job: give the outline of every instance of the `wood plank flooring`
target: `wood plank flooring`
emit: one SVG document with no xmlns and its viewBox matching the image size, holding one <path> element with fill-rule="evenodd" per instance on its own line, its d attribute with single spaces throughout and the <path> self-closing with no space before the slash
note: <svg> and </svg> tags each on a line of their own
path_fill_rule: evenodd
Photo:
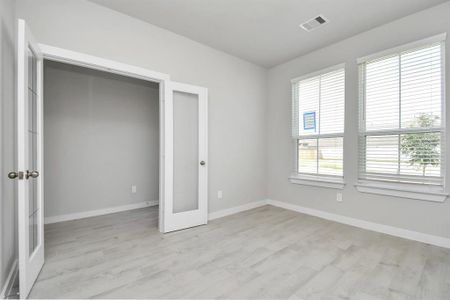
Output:
<svg viewBox="0 0 450 300">
<path fill-rule="evenodd" d="M 45 230 L 46 238 L 46 262 L 29 298 L 279 298 L 302 299 L 450 299 L 450 250 L 377 233 L 269 206 L 255 209 L 212 221 L 207 225 L 163 235 L 157 231 L 157 207 L 147 208 L 92 218 L 47 225 Z"/>
</svg>

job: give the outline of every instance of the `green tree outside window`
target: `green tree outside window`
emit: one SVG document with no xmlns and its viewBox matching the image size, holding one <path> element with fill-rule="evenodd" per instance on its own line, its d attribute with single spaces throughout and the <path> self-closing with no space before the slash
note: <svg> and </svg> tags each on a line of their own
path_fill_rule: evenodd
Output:
<svg viewBox="0 0 450 300">
<path fill-rule="evenodd" d="M 432 166 L 439 166 L 440 162 L 440 154 L 439 150 L 440 140 L 440 133 L 432 132 L 428 133 L 423 133 L 405 134 L 401 136 L 401 153 L 407 156 L 409 165 L 413 166 L 417 169 L 422 171 L 422 175 L 425 176 L 427 167 Z M 414 128 L 432 128 L 439 117 L 427 114 L 421 114 L 420 116 L 416 117 L 411 127 Z"/>
</svg>

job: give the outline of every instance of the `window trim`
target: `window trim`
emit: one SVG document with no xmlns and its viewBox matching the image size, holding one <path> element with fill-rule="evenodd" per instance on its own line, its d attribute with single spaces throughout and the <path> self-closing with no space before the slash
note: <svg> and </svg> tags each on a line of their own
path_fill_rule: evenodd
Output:
<svg viewBox="0 0 450 300">
<path fill-rule="evenodd" d="M 360 65 L 364 63 L 391 56 L 391 55 L 395 55 L 399 53 L 411 50 L 432 44 L 438 43 L 446 41 L 447 33 L 442 33 L 433 36 L 412 42 L 395 47 L 372 54 L 357 59 L 357 64 Z"/>
<path fill-rule="evenodd" d="M 294 84 L 300 81 L 314 77 L 342 69 L 346 70 L 345 69 L 346 65 L 345 63 L 341 63 L 336 65 L 319 70 L 293 78 L 292 80 L 291 78 L 291 84 Z"/>
<path fill-rule="evenodd" d="M 318 174 L 294 173 L 288 178 L 290 182 L 295 184 L 313 186 L 329 188 L 338 189 L 342 190 L 345 186 L 344 177 L 340 176 L 328 175 Z"/>
<path fill-rule="evenodd" d="M 343 189 L 345 185 L 344 178 L 345 160 L 345 156 L 343 152 L 342 163 L 343 169 L 342 175 L 333 175 L 309 173 L 300 173 L 298 169 L 298 141 L 302 139 L 317 139 L 318 142 L 320 138 L 343 138 L 343 151 L 344 151 L 345 136 L 346 91 L 346 82 L 347 84 L 346 76 L 347 72 L 346 67 L 346 63 L 342 63 L 308 73 L 298 77 L 291 79 L 291 91 L 293 85 L 301 81 L 336 71 L 340 70 L 344 70 L 344 130 L 342 133 L 318 134 L 300 135 L 296 137 L 292 137 L 293 141 L 294 151 L 295 156 L 294 161 L 294 171 L 289 178 L 289 182 L 297 184 Z M 295 99 L 292 99 L 292 114 L 294 114 L 296 106 Z M 291 116 L 294 120 L 294 116 Z"/>
<path fill-rule="evenodd" d="M 446 84 L 446 41 L 447 33 L 442 33 L 437 35 L 427 38 L 406 44 L 357 59 L 359 70 L 359 121 L 358 140 L 363 136 L 370 136 L 380 134 L 385 136 L 390 130 L 394 135 L 412 131 L 423 131 L 427 132 L 439 130 L 442 136 L 447 137 L 447 129 Z M 442 90 L 441 95 L 442 99 L 441 104 L 441 127 L 437 128 L 417 129 L 408 129 L 380 130 L 366 131 L 364 122 L 365 118 L 365 89 L 366 80 L 365 63 L 410 51 L 433 44 L 441 44 L 441 61 L 442 69 L 441 88 Z M 442 185 L 436 186 L 431 185 L 411 184 L 400 182 L 391 182 L 366 179 L 361 179 L 361 168 L 358 166 L 357 184 L 355 186 L 359 192 L 384 195 L 437 202 L 444 202 L 449 195 L 447 184 L 446 185 L 447 177 L 448 152 L 442 157 L 445 164 L 441 164 Z M 448 140 L 446 137 L 442 145 L 440 146 L 447 149 Z M 358 151 L 362 150 L 358 147 Z M 358 156 L 362 155 L 359 152 Z"/>
<path fill-rule="evenodd" d="M 359 180 L 355 186 L 358 191 L 364 193 L 392 196 L 417 200 L 422 200 L 436 202 L 444 202 L 450 194 L 444 191 L 441 187 L 437 186 L 421 186 L 418 184 L 410 184 L 395 182 L 396 183 L 380 182 L 373 180 Z"/>
</svg>

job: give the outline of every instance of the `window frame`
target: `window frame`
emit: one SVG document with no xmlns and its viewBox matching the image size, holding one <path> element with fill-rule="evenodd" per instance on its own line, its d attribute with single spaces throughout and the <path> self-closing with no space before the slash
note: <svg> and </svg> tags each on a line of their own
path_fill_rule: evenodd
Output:
<svg viewBox="0 0 450 300">
<path fill-rule="evenodd" d="M 345 133 L 346 93 L 346 63 L 342 63 L 291 79 L 292 101 L 292 126 L 298 126 L 299 121 L 299 117 L 293 114 L 298 114 L 298 99 L 295 99 L 293 90 L 296 84 L 297 84 L 301 81 L 324 75 L 336 71 L 343 70 L 344 74 L 344 100 L 343 131 L 340 133 L 336 133 L 322 134 L 318 133 L 305 135 L 299 135 L 295 137 L 291 134 L 293 142 L 294 154 L 294 166 L 293 171 L 289 178 L 289 182 L 297 184 L 339 189 L 343 189 L 345 185 L 344 178 L 345 161 L 344 148 Z M 326 138 L 342 138 L 342 150 L 343 154 L 342 159 L 342 164 L 343 170 L 341 175 L 324 174 L 316 173 L 299 172 L 298 145 L 299 141 L 303 139 L 309 139 L 316 140 L 319 148 L 319 143 L 320 139 L 324 139 Z M 318 119 L 320 127 L 320 118 L 319 121 Z"/>
<path fill-rule="evenodd" d="M 412 199 L 440 202 L 445 201 L 448 195 L 447 184 L 447 168 L 448 162 L 446 150 L 449 139 L 446 136 L 448 131 L 447 124 L 446 89 L 446 33 L 442 33 L 434 36 L 410 43 L 357 59 L 358 67 L 359 105 L 358 128 L 358 181 L 355 186 L 360 192 L 400 197 Z M 403 128 L 366 131 L 365 116 L 366 112 L 365 101 L 366 76 L 365 67 L 367 63 L 413 51 L 433 45 L 440 45 L 441 49 L 441 122 L 440 127 L 436 127 L 424 129 L 407 129 Z M 398 181 L 390 181 L 367 179 L 362 176 L 365 172 L 361 164 L 365 157 L 366 153 L 362 153 L 363 150 L 361 144 L 366 137 L 371 136 L 379 136 L 398 135 L 405 133 L 419 133 L 421 132 L 439 132 L 441 136 L 441 153 L 441 169 L 442 185 L 436 185 L 416 183 L 410 183 Z M 399 117 L 401 121 L 401 111 L 399 111 Z M 396 176 L 402 176 L 400 173 Z"/>
</svg>

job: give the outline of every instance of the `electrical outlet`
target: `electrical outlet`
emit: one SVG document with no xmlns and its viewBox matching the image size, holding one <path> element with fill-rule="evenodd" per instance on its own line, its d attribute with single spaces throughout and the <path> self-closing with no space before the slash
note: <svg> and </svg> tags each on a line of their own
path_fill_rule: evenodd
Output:
<svg viewBox="0 0 450 300">
<path fill-rule="evenodd" d="M 218 199 L 222 199 L 223 197 L 223 193 L 220 189 L 217 194 Z"/>
<path fill-rule="evenodd" d="M 343 201 L 343 197 L 342 193 L 338 192 L 336 195 L 336 201 L 341 202 Z"/>
<path fill-rule="evenodd" d="M 137 193 L 137 186 L 136 185 L 132 185 L 131 188 L 131 193 L 134 193 L 132 194 Z"/>
</svg>

